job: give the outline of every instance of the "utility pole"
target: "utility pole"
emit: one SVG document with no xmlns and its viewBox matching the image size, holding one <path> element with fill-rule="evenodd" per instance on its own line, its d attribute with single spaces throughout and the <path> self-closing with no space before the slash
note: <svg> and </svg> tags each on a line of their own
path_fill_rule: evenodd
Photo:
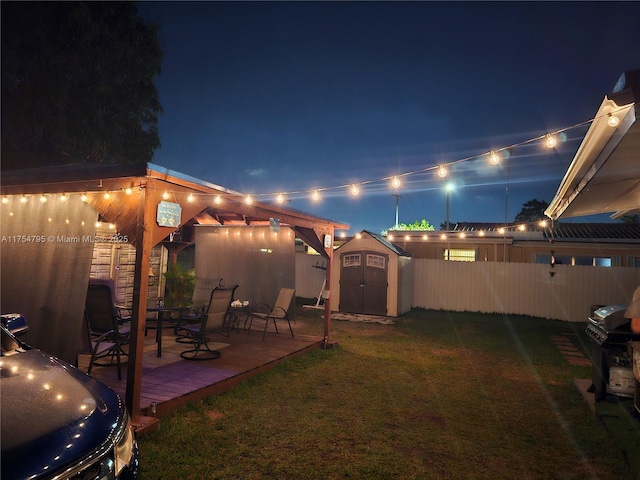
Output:
<svg viewBox="0 0 640 480">
<path fill-rule="evenodd" d="M 399 198 L 402 196 L 398 194 L 392 194 L 392 196 L 396 197 L 395 219 L 395 227 L 398 227 L 399 223 Z"/>
</svg>

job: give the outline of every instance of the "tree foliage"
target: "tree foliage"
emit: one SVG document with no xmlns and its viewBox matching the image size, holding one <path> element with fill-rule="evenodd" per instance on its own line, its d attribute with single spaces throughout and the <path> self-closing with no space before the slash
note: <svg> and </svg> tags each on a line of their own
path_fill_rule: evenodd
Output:
<svg viewBox="0 0 640 480">
<path fill-rule="evenodd" d="M 385 236 L 388 231 L 434 231 L 435 227 L 426 220 L 422 219 L 421 221 L 416 220 L 416 221 L 410 224 L 401 223 L 393 226 L 388 229 L 383 231 L 381 234 Z"/>
<path fill-rule="evenodd" d="M 547 218 L 544 212 L 548 208 L 549 204 L 547 202 L 533 199 L 524 203 L 521 211 L 516 216 L 514 221 L 517 223 L 534 223 Z"/>
<path fill-rule="evenodd" d="M 157 129 L 157 115 L 162 112 L 157 91 L 151 80 L 160 73 L 162 54 L 156 25 L 143 21 L 134 2 L 1 2 L 2 66 L 2 169 L 69 163 L 124 163 L 149 161 L 160 144 Z"/>
</svg>

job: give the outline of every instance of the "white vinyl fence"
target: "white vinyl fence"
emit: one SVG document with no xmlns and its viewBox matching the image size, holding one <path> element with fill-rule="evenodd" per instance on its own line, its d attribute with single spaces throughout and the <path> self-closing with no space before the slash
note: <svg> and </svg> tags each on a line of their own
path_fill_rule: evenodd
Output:
<svg viewBox="0 0 640 480">
<path fill-rule="evenodd" d="M 636 287 L 640 284 L 640 268 L 557 265 L 553 268 L 544 264 L 488 262 L 459 262 L 439 260 L 412 259 L 413 285 L 412 306 L 430 309 L 495 313 L 521 314 L 544 318 L 581 322 L 585 321 L 590 314 L 592 305 L 628 304 Z"/>
<path fill-rule="evenodd" d="M 640 285 L 640 269 L 624 267 L 605 267 L 557 265 L 553 268 L 546 264 L 487 262 L 462 262 L 422 259 L 412 259 L 412 307 L 440 310 L 518 314 L 583 323 L 590 314 L 593 305 L 629 304 L 636 286 Z M 321 257 L 298 253 L 296 257 L 296 296 L 306 298 L 317 298 L 326 272 L 316 266 L 326 265 L 326 260 Z"/>
</svg>

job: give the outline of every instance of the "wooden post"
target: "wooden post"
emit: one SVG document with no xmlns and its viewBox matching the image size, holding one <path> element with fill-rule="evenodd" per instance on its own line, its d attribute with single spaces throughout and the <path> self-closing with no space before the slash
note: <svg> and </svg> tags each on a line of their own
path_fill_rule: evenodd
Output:
<svg viewBox="0 0 640 480">
<path fill-rule="evenodd" d="M 154 419 L 146 419 L 141 415 L 140 402 L 144 345 L 144 333 L 148 293 L 148 274 L 150 267 L 150 256 L 153 240 L 152 230 L 155 207 L 151 190 L 147 181 L 147 187 L 141 191 L 141 207 L 138 211 L 136 234 L 136 252 L 133 295 L 131 335 L 131 342 L 129 346 L 129 357 L 127 373 L 127 380 L 125 398 L 125 403 L 132 417 L 133 422 L 136 427 L 141 429 L 145 424 L 158 422 Z"/>
<path fill-rule="evenodd" d="M 329 247 L 325 247 L 325 251 L 328 255 L 327 266 L 325 273 L 326 277 L 325 289 L 329 292 L 324 304 L 325 309 L 324 312 L 324 348 L 326 349 L 335 347 L 339 343 L 331 341 L 331 297 L 333 294 L 331 280 L 332 271 L 333 253 L 334 229 L 332 225 L 329 229 L 329 234 L 331 238 L 331 243 Z"/>
</svg>

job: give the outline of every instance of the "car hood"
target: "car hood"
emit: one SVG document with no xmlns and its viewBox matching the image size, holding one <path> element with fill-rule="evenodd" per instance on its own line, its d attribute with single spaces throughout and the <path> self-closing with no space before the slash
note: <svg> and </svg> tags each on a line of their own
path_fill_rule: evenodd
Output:
<svg viewBox="0 0 640 480">
<path fill-rule="evenodd" d="M 0 357 L 1 439 L 2 457 L 1 478 L 23 478 L 52 474 L 85 457 L 107 448 L 115 427 L 124 411 L 120 398 L 110 389 L 74 367 L 67 364 L 36 349 Z"/>
</svg>

